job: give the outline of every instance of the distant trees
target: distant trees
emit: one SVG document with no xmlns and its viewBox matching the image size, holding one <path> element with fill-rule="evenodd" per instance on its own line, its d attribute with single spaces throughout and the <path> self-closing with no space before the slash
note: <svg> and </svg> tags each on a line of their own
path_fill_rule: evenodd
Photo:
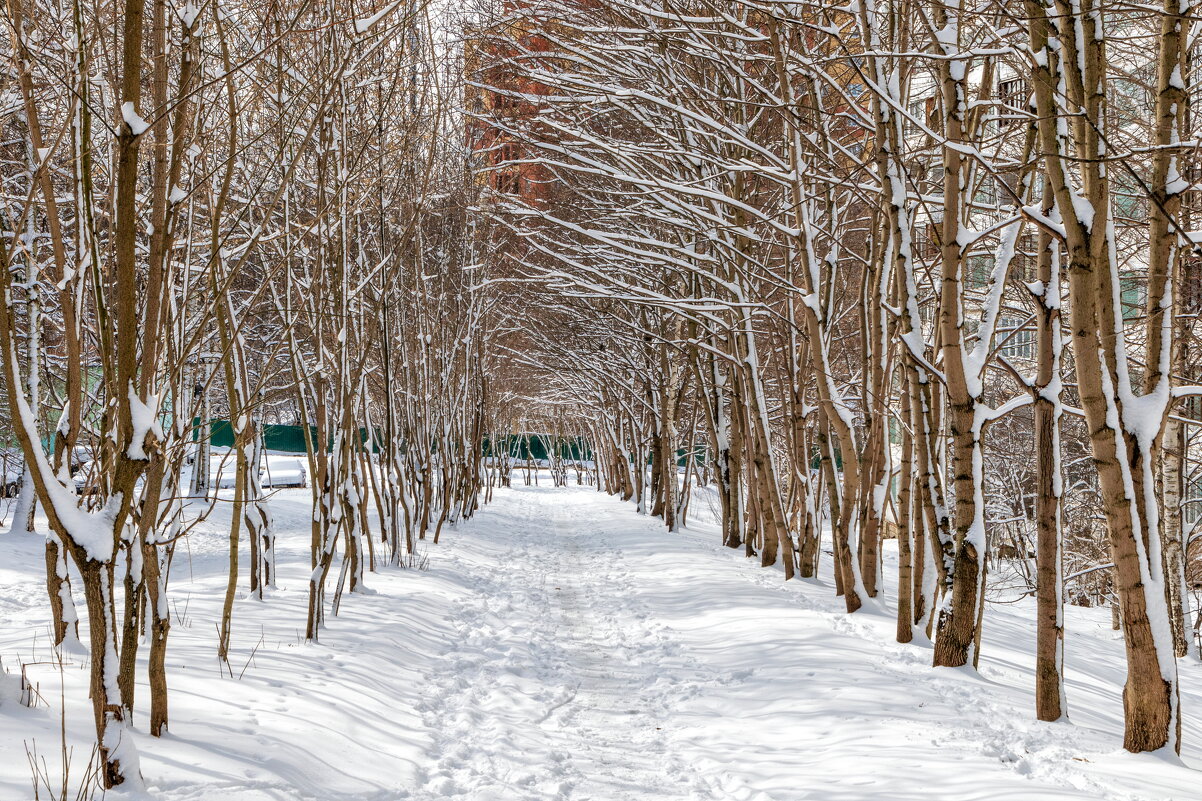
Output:
<svg viewBox="0 0 1202 801">
<path fill-rule="evenodd" d="M 511 2 L 475 35 L 492 57 L 468 81 L 493 100 L 475 106 L 486 173 L 553 176 L 539 192 L 497 180 L 497 219 L 514 237 L 508 255 L 538 335 L 527 340 L 555 391 L 593 407 L 603 487 L 662 517 L 669 528 L 690 472 L 664 459 L 683 443 L 704 442 L 725 543 L 807 577 L 829 549 L 839 592 L 853 613 L 879 595 L 882 537 L 898 537 L 898 640 L 932 637 L 935 665 L 978 663 L 990 565 L 1037 596 L 1037 715 L 1051 721 L 1066 715 L 1063 687 L 1064 597 L 1117 599 L 1129 660 L 1126 748 L 1137 751 L 1180 746 L 1175 657 L 1186 653 L 1189 504 L 1195 496 L 1197 414 L 1177 401 L 1197 395 L 1181 349 L 1194 338 L 1197 244 L 1190 228 L 1197 203 L 1197 144 L 1191 132 L 1193 20 L 1175 1 L 1156 9 L 1032 1 L 976 7 L 892 2 L 856 6 L 752 0 L 645 5 L 618 0 Z M 1096 498 L 1105 514 L 1105 531 L 1083 513 L 1082 497 Z M 1036 455 L 1006 464 L 1003 477 L 992 466 L 1003 452 Z"/>
<path fill-rule="evenodd" d="M 8 3 L 3 51 L 12 101 L 0 117 L 0 369 L 11 440 L 25 464 L 16 530 L 45 515 L 48 612 L 57 644 L 77 637 L 74 592 L 82 588 L 91 658 L 91 694 L 106 786 L 136 780 L 129 737 L 141 634 L 147 633 L 150 732 L 168 728 L 168 574 L 175 545 L 212 506 L 206 452 L 210 419 L 227 419 L 233 433 L 229 569 L 216 647 L 229 664 L 240 583 L 260 599 L 275 578 L 273 515 L 261 467 L 268 420 L 300 426 L 312 496 L 308 641 L 383 561 L 399 566 L 509 482 L 515 458 L 490 446 L 515 433 L 545 436 L 555 485 L 590 480 L 676 530 L 696 514 L 692 498 L 711 500 L 725 545 L 809 579 L 827 557 L 848 612 L 883 604 L 885 539 L 897 539 L 896 638 L 931 641 L 936 665 L 977 664 L 989 593 L 1033 593 L 1037 611 L 1037 716 L 1064 717 L 1064 600 L 1118 604 L 1128 657 L 1126 748 L 1180 748 L 1176 660 L 1193 649 L 1190 539 L 1199 519 L 1199 386 L 1189 356 L 1202 297 L 1199 247 L 1193 17 L 1177 0 L 1154 7 L 1034 0 L 977 6 L 716 0 L 643 4 L 619 0 L 513 0 L 473 25 L 466 43 L 423 3 L 176 6 L 155 0 Z M 558 452 L 556 442 L 585 440 L 591 458 Z"/>
<path fill-rule="evenodd" d="M 208 509 L 208 465 L 194 443 L 207 441 L 210 416 L 227 419 L 233 431 L 229 575 L 217 645 L 220 659 L 230 661 L 239 583 L 259 597 L 274 581 L 274 527 L 262 470 L 264 420 L 283 414 L 306 432 L 314 508 L 312 597 L 307 632 L 312 640 L 344 588 L 354 593 L 377 563 L 377 540 L 392 564 L 404 563 L 420 538 L 474 512 L 482 484 L 481 421 L 489 412 L 483 381 L 492 354 L 487 333 L 496 300 L 477 248 L 486 233 L 467 213 L 478 192 L 460 147 L 444 31 L 420 1 L 367 6 L 294 4 L 211 6 L 81 0 L 67 6 L 31 0 L 8 7 L 3 52 L 15 103 L 5 108 L 0 231 L 0 342 L 7 421 L 26 468 L 26 497 L 44 514 L 51 531 L 45 557 L 55 640 L 75 637 L 71 577 L 78 574 L 86 606 L 96 732 L 106 788 L 139 779 L 127 729 L 135 712 L 134 675 L 143 632 L 149 645 L 149 731 L 158 736 L 168 727 L 168 573 L 175 544 Z M 326 598 L 327 574 L 341 541 L 343 570 L 332 603 Z M 15 528 L 24 531 L 35 518 L 27 502 Z M 250 548 L 249 576 L 239 574 L 239 554 Z"/>
</svg>

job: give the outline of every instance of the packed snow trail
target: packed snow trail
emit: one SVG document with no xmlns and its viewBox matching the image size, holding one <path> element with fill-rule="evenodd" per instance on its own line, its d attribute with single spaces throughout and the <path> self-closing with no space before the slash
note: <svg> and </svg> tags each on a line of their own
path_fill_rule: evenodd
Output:
<svg viewBox="0 0 1202 801">
<path fill-rule="evenodd" d="M 1197 774 L 1156 758 L 1122 753 L 1117 685 L 1101 709 L 1105 732 L 1033 721 L 1029 667 L 1005 668 L 1030 644 L 1029 617 L 990 622 L 1008 646 L 995 646 L 984 673 L 931 669 L 929 648 L 892 643 L 892 614 L 866 612 L 849 618 L 824 582 L 782 582 L 782 575 L 716 546 L 713 532 L 666 533 L 659 521 L 636 515 L 630 506 L 588 490 L 518 487 L 502 495 L 477 528 L 465 530 L 459 558 L 476 563 L 478 590 L 454 607 L 459 629 L 425 721 L 439 736 L 440 757 L 419 798 L 525 801 L 723 800 L 742 801 L 955 799 L 1143 799 L 1183 797 Z M 1101 660 L 1093 643 L 1079 643 L 1096 671 L 1075 677 L 1082 694 L 1097 693 L 1099 678 L 1121 681 L 1121 649 L 1107 628 L 1089 625 L 1100 631 L 1112 661 Z M 1099 716 L 1092 711 L 1078 713 L 1087 724 Z"/>
<path fill-rule="evenodd" d="M 142 771 L 153 798 L 168 801 L 930 801 L 1143 801 L 1196 798 L 1202 754 L 1202 668 L 1182 660 L 1185 761 L 1121 751 L 1122 644 L 1105 610 L 1070 607 L 1066 648 L 1070 723 L 1042 724 L 1033 719 L 1033 610 L 1028 602 L 988 607 L 981 671 L 931 669 L 929 645 L 895 644 L 890 610 L 845 615 L 830 586 L 828 554 L 820 580 L 791 580 L 718 544 L 705 495 L 695 497 L 691 530 L 671 534 L 632 506 L 588 488 L 553 489 L 545 485 L 501 490 L 473 521 L 445 531 L 425 570 L 383 569 L 366 577 L 371 592 L 346 596 L 316 645 L 303 643 L 310 505 L 308 490 L 282 491 L 271 501 L 278 527 L 279 584 L 262 603 L 241 597 L 235 609 L 233 672 L 215 665 L 214 634 L 225 579 L 228 520 L 217 515 L 190 535 L 172 573 L 173 623 L 168 659 L 172 712 L 170 734 L 158 740 L 145 735 L 145 710 L 135 716 Z M 0 537 L 0 657 L 10 673 L 0 685 L 0 801 L 27 801 L 30 781 L 23 743 L 32 741 L 53 761 L 57 752 L 58 709 L 17 705 L 12 672 L 24 661 L 45 698 L 57 701 L 60 678 L 67 683 L 69 742 L 86 762 L 91 733 L 84 665 L 71 661 L 61 675 L 29 633 L 46 629 L 40 537 Z M 887 550 L 885 576 L 897 571 Z M 110 791 L 107 801 L 137 797 Z"/>
<path fill-rule="evenodd" d="M 714 680 L 695 663 L 679 657 L 680 649 L 640 602 L 621 552 L 588 521 L 591 496 L 556 494 L 542 490 L 517 493 L 508 535 L 510 548 L 476 577 L 488 591 L 455 608 L 459 634 L 449 660 L 451 667 L 429 705 L 432 715 L 426 720 L 446 750 L 425 788 L 431 798 L 566 799 L 695 799 L 683 761 L 666 750 L 663 722 L 672 702 L 700 682 Z"/>
</svg>

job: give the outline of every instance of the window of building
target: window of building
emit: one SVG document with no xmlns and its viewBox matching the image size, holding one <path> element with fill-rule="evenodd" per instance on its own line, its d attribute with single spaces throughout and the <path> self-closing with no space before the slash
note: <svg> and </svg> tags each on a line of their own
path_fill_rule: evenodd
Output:
<svg viewBox="0 0 1202 801">
<path fill-rule="evenodd" d="M 891 445 L 902 445 L 903 431 L 898 419 L 894 417 L 888 418 L 889 436 L 889 441 Z"/>
<path fill-rule="evenodd" d="M 1025 80 L 1021 78 L 1012 78 L 998 81 L 997 98 L 999 104 L 994 110 L 997 119 L 996 124 L 999 129 L 1004 129 L 1016 124 L 1020 121 L 1019 112 L 1026 109 L 1029 96 Z"/>
<path fill-rule="evenodd" d="M 1011 274 L 1023 281 L 1029 282 L 1036 280 L 1037 276 L 1039 249 L 1039 236 L 1035 233 L 1025 233 L 1017 241 L 1014 268 Z"/>
<path fill-rule="evenodd" d="M 928 125 L 928 112 L 927 114 L 928 102 L 926 99 L 919 99 L 908 102 L 907 109 L 907 117 L 904 126 L 907 135 L 917 135 L 924 132 L 920 125 Z"/>
<path fill-rule="evenodd" d="M 1114 215 L 1118 220 L 1127 219 L 1141 224 L 1146 221 L 1149 211 L 1149 205 L 1144 183 L 1125 169 L 1114 170 L 1112 181 L 1113 192 L 1112 196 Z"/>
<path fill-rule="evenodd" d="M 1183 399 L 1180 412 L 1181 416 L 1196 421 L 1202 422 L 1202 396 L 1196 395 L 1191 395 Z"/>
<path fill-rule="evenodd" d="M 998 81 L 998 99 L 1000 103 L 1013 108 L 1025 108 L 1028 100 L 1028 94 L 1025 80 L 1019 77 Z"/>
<path fill-rule="evenodd" d="M 920 303 L 919 308 L 919 316 L 922 324 L 928 326 L 933 323 L 934 315 L 934 301 L 929 301 L 931 302 Z"/>
<path fill-rule="evenodd" d="M 1001 355 L 1008 358 L 1030 359 L 1034 357 L 1035 332 L 1029 328 L 1023 326 L 1024 321 L 1018 318 L 1003 316 L 999 321 L 996 333 L 996 339 L 1003 343 L 1000 349 Z"/>
<path fill-rule="evenodd" d="M 942 194 L 944 187 L 944 169 L 942 165 L 932 166 L 928 174 L 928 180 L 930 181 L 933 193 Z"/>
<path fill-rule="evenodd" d="M 1134 322 L 1142 318 L 1145 312 L 1147 293 L 1146 280 L 1143 276 L 1128 275 L 1120 277 L 1120 299 L 1122 316 L 1125 323 Z"/>
<path fill-rule="evenodd" d="M 994 265 L 994 256 L 981 254 L 970 256 L 965 260 L 964 269 L 964 280 L 968 290 L 982 290 L 986 288 L 990 280 Z"/>
<path fill-rule="evenodd" d="M 1202 479 L 1192 477 L 1186 481 L 1182 510 L 1182 515 L 1186 524 L 1192 526 L 1196 524 L 1202 515 Z"/>
<path fill-rule="evenodd" d="M 1186 314 L 1197 314 L 1202 311 L 1202 258 L 1192 253 L 1183 253 L 1181 278 L 1175 292 L 1180 298 L 1182 309 Z"/>
<path fill-rule="evenodd" d="M 495 179 L 494 185 L 497 191 L 504 194 L 515 195 L 522 195 L 522 180 L 520 172 L 516 170 L 505 170 L 494 173 Z"/>
<path fill-rule="evenodd" d="M 498 156 L 501 162 L 508 162 L 515 161 L 521 158 L 521 149 L 516 143 L 508 142 L 501 145 Z"/>
<path fill-rule="evenodd" d="M 979 183 L 974 194 L 973 200 L 975 204 L 990 206 L 996 206 L 998 201 L 998 194 L 996 182 L 993 176 L 985 176 Z"/>
</svg>

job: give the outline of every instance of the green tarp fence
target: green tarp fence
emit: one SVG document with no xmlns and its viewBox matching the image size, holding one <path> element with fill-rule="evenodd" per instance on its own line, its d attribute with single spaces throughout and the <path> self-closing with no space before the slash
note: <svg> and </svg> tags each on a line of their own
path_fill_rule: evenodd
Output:
<svg viewBox="0 0 1202 801">
<path fill-rule="evenodd" d="M 580 437 L 545 437 L 534 434 L 518 434 L 493 439 L 485 438 L 483 445 L 485 456 L 494 457 L 507 452 L 516 460 L 546 461 L 548 457 L 548 444 L 557 449 L 561 459 L 592 461 L 593 453 L 588 441 Z M 306 452 L 304 428 L 302 426 L 267 424 L 263 428 L 264 447 L 270 451 L 301 454 Z M 211 445 L 215 447 L 232 447 L 234 443 L 233 430 L 228 420 L 214 418 L 209 425 Z M 383 434 L 377 428 L 372 439 L 372 452 L 379 452 Z M 193 419 L 193 442 L 198 439 L 201 425 L 199 419 Z M 678 452 L 678 463 L 683 466 L 688 458 L 688 451 L 682 447 Z M 706 458 L 706 448 L 697 448 L 693 453 L 698 462 Z M 360 443 L 367 443 L 370 435 L 366 428 L 360 428 Z M 316 427 L 309 425 L 310 435 L 316 440 Z M 332 448 L 332 441 L 326 446 Z"/>
<path fill-rule="evenodd" d="M 536 435 L 511 435 L 498 439 L 495 444 L 486 438 L 484 444 L 484 452 L 486 456 L 497 456 L 507 452 L 515 459 L 521 461 L 531 458 L 537 461 L 547 461 L 547 439 Z M 582 438 L 555 438 L 550 438 L 553 447 L 558 447 L 561 457 L 568 460 L 593 460 L 593 454 L 588 442 Z M 677 463 L 681 466 L 686 465 L 691 452 L 696 464 L 701 464 L 708 456 L 708 448 L 699 446 L 693 449 L 679 448 L 677 452 Z"/>
<path fill-rule="evenodd" d="M 265 450 L 289 453 L 306 453 L 304 426 L 265 424 L 262 429 Z M 229 421 L 222 419 L 210 420 L 210 444 L 215 447 L 234 447 L 234 433 Z M 381 436 L 378 429 L 372 439 L 372 451 L 378 453 Z M 201 425 L 199 419 L 193 419 L 193 442 L 198 439 Z M 369 433 L 367 428 L 359 428 L 360 443 L 368 443 Z M 310 435 L 316 442 L 317 434 L 315 426 L 309 426 Z M 327 445 L 327 450 L 333 447 L 332 439 Z"/>
<path fill-rule="evenodd" d="M 569 460 L 592 460 L 591 449 L 583 438 L 575 437 L 541 437 L 537 435 L 524 434 L 504 436 L 495 440 L 484 438 L 484 455 L 491 457 L 509 453 L 514 459 L 523 460 L 531 458 L 537 461 L 544 461 L 548 459 L 548 441 L 557 449 L 561 458 Z"/>
</svg>

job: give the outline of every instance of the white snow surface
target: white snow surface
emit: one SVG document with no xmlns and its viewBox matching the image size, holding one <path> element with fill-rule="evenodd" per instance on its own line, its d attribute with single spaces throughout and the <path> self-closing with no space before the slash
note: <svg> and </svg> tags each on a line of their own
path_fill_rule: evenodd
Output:
<svg viewBox="0 0 1202 801">
<path fill-rule="evenodd" d="M 261 604 L 241 592 L 235 609 L 231 679 L 217 665 L 215 629 L 224 580 L 226 519 L 214 516 L 179 545 L 169 588 L 174 623 L 169 642 L 170 734 L 157 740 L 145 734 L 147 687 L 140 683 L 134 733 L 149 797 L 171 801 L 683 801 L 1136 800 L 1196 798 L 1202 760 L 1202 667 L 1182 660 L 1185 760 L 1121 751 L 1122 644 L 1105 610 L 1068 609 L 1066 653 L 1071 724 L 1034 721 L 1032 605 L 989 606 L 981 671 L 931 669 L 929 645 L 897 645 L 889 609 L 846 616 L 829 578 L 783 582 L 781 573 L 717 545 L 717 531 L 705 524 L 675 535 L 626 504 L 589 488 L 521 487 L 497 491 L 494 503 L 431 546 L 429 570 L 381 568 L 366 579 L 372 592 L 346 597 L 317 644 L 303 643 L 310 518 L 309 490 L 281 490 L 270 501 L 277 524 L 278 585 Z M 34 742 L 53 768 L 58 758 L 59 668 L 49 662 L 41 536 L 0 536 L 0 657 L 11 675 L 23 661 L 45 700 L 30 710 L 18 704 L 16 676 L 0 676 L 0 801 L 32 798 L 24 743 Z M 84 661 L 73 655 L 64 672 L 70 742 L 80 773 L 91 743 Z M 109 801 L 146 797 L 110 791 Z"/>
</svg>

